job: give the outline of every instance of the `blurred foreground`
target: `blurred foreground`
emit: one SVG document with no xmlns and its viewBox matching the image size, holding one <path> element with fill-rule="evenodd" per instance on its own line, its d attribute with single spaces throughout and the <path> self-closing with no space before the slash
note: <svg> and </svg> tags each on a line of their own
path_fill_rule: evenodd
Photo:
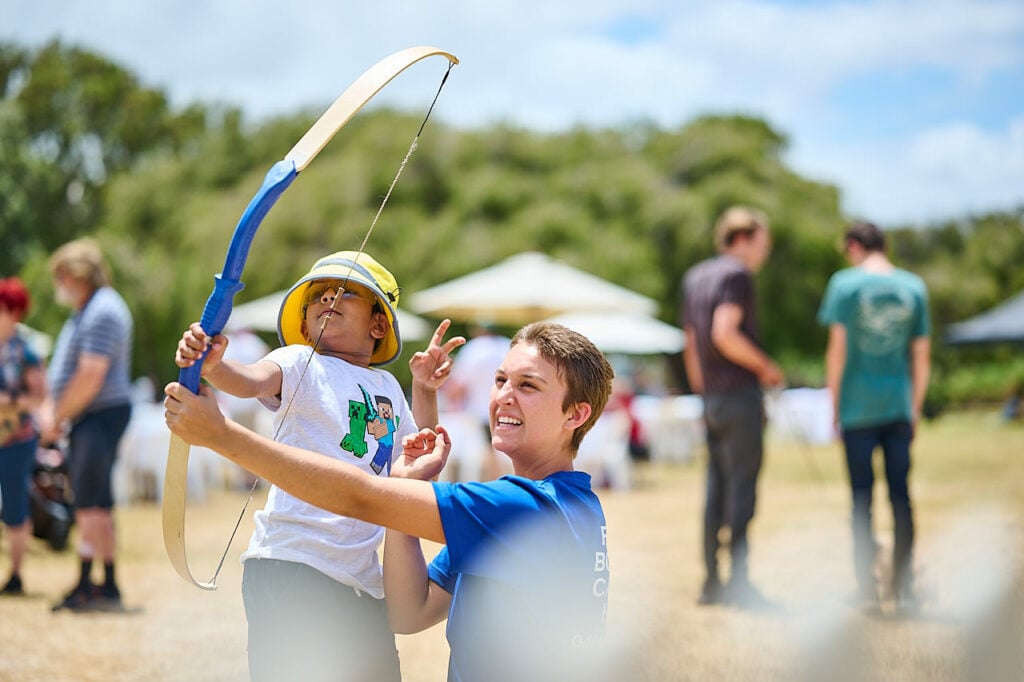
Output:
<svg viewBox="0 0 1024 682">
<path fill-rule="evenodd" d="M 853 587 L 848 523 L 849 499 L 840 448 L 770 438 L 751 540 L 751 577 L 779 608 L 770 612 L 745 612 L 726 607 L 695 607 L 701 576 L 699 537 L 703 489 L 703 453 L 690 463 L 662 462 L 637 467 L 632 490 L 602 493 L 608 520 L 612 576 L 607 670 L 609 679 L 652 680 L 758 679 L 763 680 L 985 680 L 1024 679 L 1024 450 L 1024 424 L 1005 425 L 995 414 L 956 414 L 923 426 L 915 444 L 912 480 L 918 534 L 915 564 L 926 603 L 918 618 L 862 614 L 845 602 Z M 202 592 L 183 583 L 173 572 L 163 553 L 159 506 L 140 502 L 118 508 L 119 576 L 129 614 L 50 613 L 50 608 L 78 574 L 72 553 L 54 553 L 37 540 L 25 564 L 26 598 L 1 600 L 0 680 L 247 680 L 245 649 L 246 629 L 237 558 L 249 535 L 252 506 L 263 504 L 260 493 L 250 507 L 221 574 L 217 592 Z M 193 570 L 204 580 L 212 573 L 246 494 L 212 491 L 205 501 L 190 505 L 186 536 Z M 416 635 L 398 637 L 405 678 L 411 682 L 444 680 L 448 654 L 442 625 Z M 876 529 L 884 545 L 891 522 L 883 482 L 875 491 Z"/>
</svg>

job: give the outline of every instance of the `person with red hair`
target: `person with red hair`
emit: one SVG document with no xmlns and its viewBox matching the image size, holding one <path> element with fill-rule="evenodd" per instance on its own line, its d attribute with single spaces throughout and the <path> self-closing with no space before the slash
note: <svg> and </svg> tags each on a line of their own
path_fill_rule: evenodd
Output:
<svg viewBox="0 0 1024 682">
<path fill-rule="evenodd" d="M 11 559 L 11 574 L 0 595 L 23 595 L 24 591 L 21 578 L 21 567 L 31 533 L 29 489 L 38 439 L 38 428 L 32 414 L 46 398 L 46 382 L 42 359 L 34 352 L 26 340 L 18 334 L 17 323 L 23 319 L 30 305 L 30 297 L 23 283 L 16 276 L 0 280 L 0 492 L 3 502 L 0 520 L 6 528 Z"/>
</svg>

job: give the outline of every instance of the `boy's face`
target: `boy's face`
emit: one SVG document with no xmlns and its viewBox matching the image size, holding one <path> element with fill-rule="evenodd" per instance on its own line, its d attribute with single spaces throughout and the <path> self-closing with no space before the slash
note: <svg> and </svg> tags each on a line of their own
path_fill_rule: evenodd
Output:
<svg viewBox="0 0 1024 682">
<path fill-rule="evenodd" d="M 353 353 L 361 355 L 365 352 L 367 358 L 372 354 L 374 342 L 378 339 L 383 338 L 387 331 L 387 319 L 385 313 L 373 310 L 378 301 L 373 293 L 365 287 L 354 282 L 338 280 L 314 280 L 309 286 L 303 299 L 304 311 L 303 334 L 310 343 L 315 343 L 319 337 L 318 349 L 327 352 Z"/>
<path fill-rule="evenodd" d="M 574 428 L 579 425 L 575 415 L 577 411 L 572 405 L 567 411 L 562 406 L 567 388 L 555 365 L 543 357 L 535 346 L 521 341 L 511 348 L 495 374 L 495 383 L 491 390 L 490 417 L 493 447 L 509 456 L 516 465 L 518 473 L 520 465 L 528 466 L 531 459 L 554 455 L 568 446 Z"/>
</svg>

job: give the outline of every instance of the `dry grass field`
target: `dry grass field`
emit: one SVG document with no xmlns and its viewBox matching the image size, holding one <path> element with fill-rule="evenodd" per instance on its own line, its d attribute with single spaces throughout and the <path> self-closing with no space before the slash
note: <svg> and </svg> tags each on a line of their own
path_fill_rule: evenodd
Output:
<svg viewBox="0 0 1024 682">
<path fill-rule="evenodd" d="M 917 526 L 916 563 L 927 602 L 921 614 L 913 618 L 859 613 L 845 603 L 852 586 L 847 493 L 839 446 L 816 447 L 770 439 L 752 536 L 752 577 L 779 608 L 768 612 L 746 612 L 727 607 L 697 608 L 695 601 L 701 578 L 700 541 L 703 462 L 639 467 L 633 491 L 601 493 L 608 519 L 612 574 L 607 677 L 618 680 L 999 680 L 1024 679 L 1024 427 L 1003 425 L 994 414 L 955 414 L 923 426 L 915 445 L 912 480 Z M 120 551 L 119 576 L 128 612 L 123 614 L 51 613 L 50 606 L 75 580 L 77 568 L 73 552 L 57 553 L 35 543 L 24 570 L 28 596 L 0 600 L 0 680 L 93 681 L 246 681 L 245 622 L 237 557 L 251 527 L 245 521 L 220 577 L 217 592 L 202 592 L 181 582 L 163 555 L 158 505 L 138 504 L 117 510 Z M 212 573 L 245 495 L 223 492 L 190 507 L 187 530 L 193 569 L 202 579 Z M 444 680 L 448 653 L 442 627 L 398 639 L 405 678 L 412 682 Z M 876 486 L 876 526 L 885 544 L 890 524 L 883 483 Z"/>
</svg>

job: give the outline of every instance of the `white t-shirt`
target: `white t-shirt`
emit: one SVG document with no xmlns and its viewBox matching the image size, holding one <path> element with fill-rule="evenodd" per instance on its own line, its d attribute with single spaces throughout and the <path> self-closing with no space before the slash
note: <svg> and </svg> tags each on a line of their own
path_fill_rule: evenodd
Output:
<svg viewBox="0 0 1024 682">
<path fill-rule="evenodd" d="M 265 406 L 275 412 L 274 429 L 278 441 L 331 456 L 354 465 L 374 475 L 387 476 L 393 456 L 400 451 L 402 437 L 418 430 L 399 382 L 385 370 L 357 367 L 344 360 L 313 352 L 309 346 L 293 345 L 274 350 L 265 357 L 282 368 L 282 399 L 259 399 Z M 255 513 L 255 529 L 242 559 L 266 558 L 303 563 L 342 583 L 350 585 L 376 598 L 383 598 L 382 573 L 377 551 L 385 533 L 382 527 L 329 513 L 272 486 L 264 509 Z M 300 385 L 299 381 L 308 358 L 309 362 Z"/>
<path fill-rule="evenodd" d="M 266 357 L 270 349 L 256 334 L 246 330 L 240 330 L 236 332 L 228 332 L 229 344 L 224 354 L 224 358 L 236 361 L 243 364 L 251 364 L 257 362 Z M 220 403 L 231 418 L 242 423 L 248 427 L 252 427 L 254 422 L 254 415 L 262 409 L 249 398 L 241 398 L 226 392 L 219 392 L 217 396 Z"/>
</svg>

